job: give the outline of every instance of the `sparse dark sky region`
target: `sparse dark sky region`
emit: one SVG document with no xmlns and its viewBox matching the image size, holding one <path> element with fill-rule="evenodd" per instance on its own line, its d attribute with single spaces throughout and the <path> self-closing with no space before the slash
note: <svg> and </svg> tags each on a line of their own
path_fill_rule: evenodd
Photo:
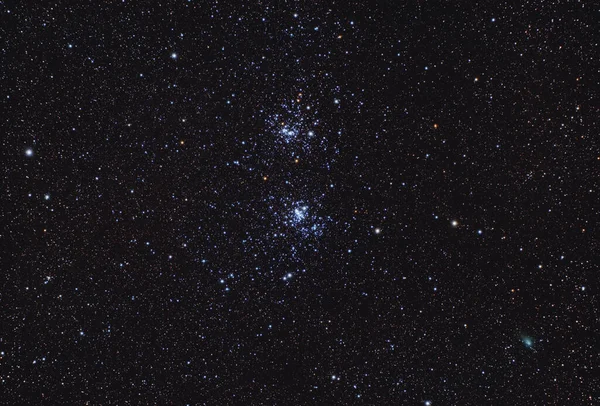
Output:
<svg viewBox="0 0 600 406">
<path fill-rule="evenodd" d="M 1 138 L 0 143 L 1 194 L 0 405 L 600 405 L 600 312 L 598 299 L 600 256 L 600 98 L 599 5 L 592 1 L 314 1 L 0 1 Z"/>
</svg>

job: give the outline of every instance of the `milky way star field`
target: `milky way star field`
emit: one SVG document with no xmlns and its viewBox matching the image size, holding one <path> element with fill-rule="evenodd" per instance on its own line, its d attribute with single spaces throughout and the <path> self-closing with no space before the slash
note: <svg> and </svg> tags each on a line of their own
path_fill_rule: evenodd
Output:
<svg viewBox="0 0 600 406">
<path fill-rule="evenodd" d="M 465 1 L 191 1 L 0 1 L 1 168 L 0 405 L 434 405 L 600 405 L 600 65 L 598 3 L 584 0 Z"/>
</svg>

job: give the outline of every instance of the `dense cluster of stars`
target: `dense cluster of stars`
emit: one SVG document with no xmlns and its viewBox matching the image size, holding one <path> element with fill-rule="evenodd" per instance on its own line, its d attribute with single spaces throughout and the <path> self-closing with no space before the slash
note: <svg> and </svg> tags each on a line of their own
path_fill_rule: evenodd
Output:
<svg viewBox="0 0 600 406">
<path fill-rule="evenodd" d="M 0 399 L 7 404 L 347 405 L 598 404 L 598 249 L 600 146 L 598 135 L 596 20 L 588 1 L 450 4 L 426 2 L 344 3 L 201 2 L 184 0 L 143 5 L 131 2 L 1 4 L 3 43 L 2 234 L 4 282 L 0 291 L 4 313 L 0 336 Z"/>
</svg>

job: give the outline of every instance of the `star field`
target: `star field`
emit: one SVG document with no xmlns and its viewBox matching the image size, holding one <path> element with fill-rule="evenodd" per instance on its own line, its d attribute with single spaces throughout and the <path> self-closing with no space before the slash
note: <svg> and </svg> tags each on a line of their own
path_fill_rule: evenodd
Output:
<svg viewBox="0 0 600 406">
<path fill-rule="evenodd" d="M 186 0 L 143 3 L 127 2 L 0 2 L 2 42 L 2 265 L 0 345 L 0 403 L 9 405 L 52 404 L 145 405 L 600 405 L 599 287 L 600 153 L 598 83 L 597 5 L 590 1 L 460 2 L 225 2 Z"/>
</svg>

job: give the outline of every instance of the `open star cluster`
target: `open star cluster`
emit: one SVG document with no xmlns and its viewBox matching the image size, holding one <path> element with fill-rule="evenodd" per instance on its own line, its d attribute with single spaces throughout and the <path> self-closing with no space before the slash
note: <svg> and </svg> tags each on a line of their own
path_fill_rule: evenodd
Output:
<svg viewBox="0 0 600 406">
<path fill-rule="evenodd" d="M 590 1 L 460 2 L 406 1 L 374 2 L 311 2 L 159 0 L 154 2 L 1 2 L 2 33 L 1 242 L 0 404 L 19 405 L 600 405 L 598 319 L 600 151 L 598 93 L 597 5 Z"/>
</svg>

